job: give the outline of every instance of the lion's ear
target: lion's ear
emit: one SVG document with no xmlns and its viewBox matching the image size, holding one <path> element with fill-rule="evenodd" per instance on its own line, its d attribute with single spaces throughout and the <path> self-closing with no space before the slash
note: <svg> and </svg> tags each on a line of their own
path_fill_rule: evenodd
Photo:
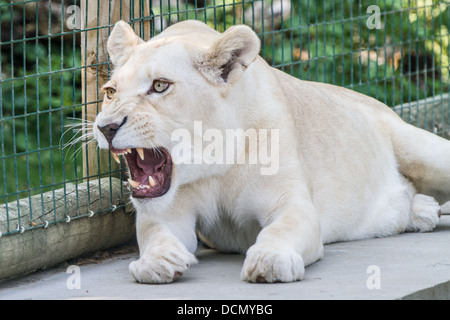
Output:
<svg viewBox="0 0 450 320">
<path fill-rule="evenodd" d="M 199 71 L 214 83 L 229 83 L 239 78 L 245 68 L 249 66 L 259 54 L 260 46 L 260 41 L 256 34 L 249 27 L 244 25 L 230 27 L 226 32 L 224 32 L 221 36 L 206 52 L 200 55 L 196 62 Z"/>
<path fill-rule="evenodd" d="M 135 46 L 145 41 L 138 37 L 130 26 L 125 22 L 121 20 L 116 23 L 108 39 L 107 46 L 108 52 L 111 60 L 115 67 L 122 65 L 130 56 Z"/>
</svg>

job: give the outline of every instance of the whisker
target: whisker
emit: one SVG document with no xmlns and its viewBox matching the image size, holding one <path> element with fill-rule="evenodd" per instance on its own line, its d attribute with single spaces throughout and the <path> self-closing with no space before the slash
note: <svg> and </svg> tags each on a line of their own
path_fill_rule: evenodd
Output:
<svg viewBox="0 0 450 320">
<path fill-rule="evenodd" d="M 92 132 L 88 132 L 92 130 L 85 130 L 85 128 L 76 129 L 72 128 L 69 128 L 62 133 L 60 140 L 60 145 L 64 145 L 63 140 L 64 142 L 64 137 L 72 131 L 73 135 L 69 140 L 69 144 L 75 139 L 77 139 L 77 135 L 78 135 L 81 133 L 86 131 L 87 134 L 93 134 Z"/>
<path fill-rule="evenodd" d="M 91 123 L 96 122 L 91 120 L 80 118 L 72 117 L 68 116 L 67 119 L 73 120 L 84 121 L 93 122 Z"/>
<path fill-rule="evenodd" d="M 67 129 L 62 133 L 60 140 L 60 144 L 63 149 L 84 141 L 85 140 L 93 138 L 92 128 L 93 128 L 94 121 L 83 119 L 71 117 L 66 118 L 73 121 L 73 123 L 64 125 Z M 72 136 L 67 143 L 64 143 L 64 137 L 71 132 Z M 75 123 L 76 120 L 79 123 Z"/>
<path fill-rule="evenodd" d="M 81 151 L 82 153 L 82 151 L 87 149 L 89 144 L 92 144 L 90 143 L 97 141 L 94 139 L 92 139 L 88 141 L 83 143 L 83 144 L 76 149 L 74 153 L 75 157 L 77 157 L 78 156 Z"/>
<path fill-rule="evenodd" d="M 62 148 L 62 149 L 66 148 L 66 147 L 74 145 L 78 143 L 82 143 L 83 141 L 93 139 L 93 133 L 89 132 L 88 132 L 78 136 L 74 135 L 67 143 L 63 144 L 61 142 Z M 79 134 L 78 132 L 77 135 Z"/>
</svg>

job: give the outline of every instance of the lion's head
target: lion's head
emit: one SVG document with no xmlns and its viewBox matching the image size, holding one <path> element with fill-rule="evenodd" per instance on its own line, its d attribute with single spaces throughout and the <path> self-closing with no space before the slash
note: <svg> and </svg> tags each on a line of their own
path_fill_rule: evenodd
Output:
<svg viewBox="0 0 450 320">
<path fill-rule="evenodd" d="M 173 196 L 178 186 L 208 175 L 208 170 L 201 166 L 176 165 L 171 154 L 174 143 L 170 138 L 173 131 L 182 128 L 189 130 L 195 136 L 193 125 L 195 121 L 202 121 L 203 128 L 216 128 L 221 129 L 239 127 L 239 106 L 230 102 L 230 93 L 236 90 L 243 75 L 258 55 L 260 43 L 255 33 L 245 25 L 232 27 L 222 34 L 197 21 L 187 21 L 176 24 L 150 40 L 145 42 L 136 35 L 127 23 L 120 21 L 115 26 L 108 41 L 108 50 L 114 69 L 111 79 L 103 86 L 104 98 L 102 109 L 95 121 L 93 132 L 100 148 L 110 149 L 116 160 L 121 154 L 125 157 L 129 168 L 130 176 L 129 182 L 133 189 L 132 197 L 136 199 L 154 198 L 169 194 Z"/>
</svg>

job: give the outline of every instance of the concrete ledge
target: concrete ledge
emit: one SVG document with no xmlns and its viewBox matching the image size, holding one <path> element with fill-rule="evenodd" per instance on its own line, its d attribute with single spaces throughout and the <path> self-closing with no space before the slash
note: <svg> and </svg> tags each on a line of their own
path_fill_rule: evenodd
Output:
<svg viewBox="0 0 450 320">
<path fill-rule="evenodd" d="M 22 234 L 18 232 L 0 237 L 0 282 L 6 279 L 32 272 L 36 270 L 48 268 L 73 258 L 103 250 L 126 243 L 135 237 L 135 217 L 123 206 L 111 211 L 112 206 L 119 206 L 121 202 L 120 185 L 120 180 L 115 178 L 105 178 L 77 184 L 79 185 L 68 184 L 66 188 L 52 191 L 8 204 L 8 211 L 5 205 L 0 206 L 0 231 L 5 233 L 7 225 L 13 226 L 17 225 L 26 226 Z M 88 216 L 88 211 L 98 212 L 91 217 Z M 71 217 L 70 223 L 66 223 L 66 217 Z M 44 227 L 45 220 L 51 223 Z M 34 223 L 37 227 L 28 227 Z"/>
<path fill-rule="evenodd" d="M 72 274 L 66 273 L 67 265 L 33 274 L 23 278 L 0 284 L 0 299 L 190 299 L 339 299 L 448 299 L 450 286 L 450 216 L 443 216 L 440 223 L 434 232 L 426 233 L 409 233 L 391 237 L 332 244 L 325 246 L 325 258 L 307 268 L 305 279 L 301 282 L 282 284 L 251 284 L 240 281 L 239 276 L 244 257 L 240 255 L 221 254 L 213 250 L 200 249 L 197 254 L 200 264 L 192 266 L 176 283 L 166 285 L 143 285 L 135 283 L 128 271 L 128 264 L 139 257 L 137 252 L 118 255 L 99 264 L 80 265 L 80 290 L 69 290 L 66 285 L 67 281 Z"/>
</svg>

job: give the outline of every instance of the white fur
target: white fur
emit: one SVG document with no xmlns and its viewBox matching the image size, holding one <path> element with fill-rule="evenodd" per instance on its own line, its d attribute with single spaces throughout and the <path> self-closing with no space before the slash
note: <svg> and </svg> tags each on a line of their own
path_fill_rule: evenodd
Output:
<svg viewBox="0 0 450 320">
<path fill-rule="evenodd" d="M 138 282 L 166 283 L 181 275 L 196 260 L 194 256 L 198 236 L 210 245 L 227 252 L 247 252 L 240 278 L 247 281 L 258 282 L 294 281 L 302 279 L 306 266 L 322 258 L 324 243 L 390 235 L 405 231 L 430 231 L 438 222 L 439 205 L 433 197 L 442 202 L 450 198 L 450 142 L 404 123 L 395 113 L 378 101 L 349 90 L 326 84 L 301 81 L 270 67 L 257 55 L 259 44 L 257 37 L 248 27 L 240 26 L 220 34 L 200 22 L 188 21 L 174 25 L 146 43 L 142 43 L 126 24 L 118 22 L 107 45 L 115 68 L 110 84 L 118 89 L 112 100 L 105 99 L 101 113 L 97 117 L 93 132 L 101 148 L 107 148 L 108 144 L 97 128 L 128 117 L 126 124 L 118 131 L 113 141 L 114 148 L 163 146 L 171 151 L 175 143 L 169 138 L 174 130 L 184 128 L 193 133 L 193 121 L 202 121 L 203 129 L 279 129 L 280 137 L 278 174 L 265 176 L 260 174 L 261 165 L 231 165 L 183 164 L 174 166 L 171 187 L 167 194 L 155 199 L 131 199 L 137 211 L 137 234 L 140 250 L 140 259 L 129 266 L 132 274 Z M 174 83 L 164 94 L 147 94 L 153 79 L 168 78 Z"/>
</svg>

